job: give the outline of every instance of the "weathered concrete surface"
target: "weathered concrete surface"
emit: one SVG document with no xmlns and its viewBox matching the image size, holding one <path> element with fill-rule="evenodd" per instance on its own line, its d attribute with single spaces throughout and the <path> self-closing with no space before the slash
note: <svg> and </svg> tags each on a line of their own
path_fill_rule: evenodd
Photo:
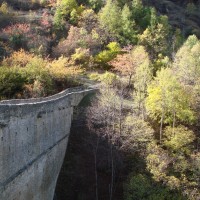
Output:
<svg viewBox="0 0 200 200">
<path fill-rule="evenodd" d="M 58 175 L 63 162 L 65 152 L 67 145 L 70 129 L 73 111 L 73 107 L 78 105 L 82 98 L 88 94 L 94 92 L 94 89 L 87 89 L 80 88 L 76 89 L 69 89 L 56 95 L 50 97 L 37 99 L 17 100 L 4 101 L 0 102 L 0 200 L 53 200 L 54 192 Z"/>
</svg>

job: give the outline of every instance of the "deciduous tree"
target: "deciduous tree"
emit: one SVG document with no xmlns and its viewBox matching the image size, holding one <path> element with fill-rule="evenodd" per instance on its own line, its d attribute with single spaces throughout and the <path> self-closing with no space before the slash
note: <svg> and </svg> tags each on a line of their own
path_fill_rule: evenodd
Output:
<svg viewBox="0 0 200 200">
<path fill-rule="evenodd" d="M 163 123 L 173 123 L 173 127 L 175 127 L 175 123 L 177 119 L 177 121 L 192 123 L 195 119 L 194 113 L 192 110 L 190 106 L 191 105 L 191 101 L 190 94 L 185 91 L 183 86 L 178 82 L 176 77 L 174 76 L 172 71 L 168 68 L 164 69 L 160 69 L 162 70 L 157 72 L 157 76 L 153 82 L 149 85 L 147 90 L 148 92 L 148 96 L 146 100 L 146 107 L 150 117 L 151 117 L 156 120 L 159 120 L 160 126 L 160 143 L 162 139 L 162 131 Z"/>
</svg>

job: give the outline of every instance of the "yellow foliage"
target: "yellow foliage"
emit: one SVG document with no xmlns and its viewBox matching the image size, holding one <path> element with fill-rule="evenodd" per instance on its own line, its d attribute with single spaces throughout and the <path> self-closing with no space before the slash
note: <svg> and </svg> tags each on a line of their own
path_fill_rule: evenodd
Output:
<svg viewBox="0 0 200 200">
<path fill-rule="evenodd" d="M 5 2 L 3 2 L 0 7 L 0 13 L 1 13 L 5 15 L 9 13 L 9 8 L 7 3 Z"/>
<path fill-rule="evenodd" d="M 113 85 L 116 83 L 118 78 L 117 75 L 113 74 L 115 73 L 108 72 L 106 71 L 105 73 L 101 75 L 100 79 L 104 84 L 108 86 Z"/>
<path fill-rule="evenodd" d="M 165 138 L 164 143 L 165 146 L 171 150 L 177 152 L 190 152 L 189 149 L 189 144 L 191 144 L 195 139 L 195 134 L 190 130 L 186 127 L 182 126 L 175 127 L 173 128 L 169 126 L 168 125 L 165 129 L 164 134 Z"/>
<path fill-rule="evenodd" d="M 50 63 L 49 62 L 48 68 L 52 77 L 56 79 L 61 79 L 66 78 L 70 76 L 75 76 L 79 74 L 83 73 L 84 70 L 77 66 L 69 66 L 69 62 L 68 58 L 62 56 L 57 60 L 55 60 Z"/>
<path fill-rule="evenodd" d="M 10 98 L 14 97 L 23 98 L 38 97 L 47 96 L 55 93 L 61 90 L 65 89 L 74 83 L 75 83 L 74 79 L 78 75 L 84 71 L 78 66 L 73 66 L 66 57 L 61 57 L 57 60 L 50 61 L 41 57 L 24 51 L 23 49 L 19 51 L 15 52 L 9 57 L 4 59 L 1 64 L 5 67 L 0 67 L 6 70 L 2 71 L 2 76 L 0 77 L 5 84 L 1 85 L 0 89 L 2 94 L 0 98 L 4 96 Z M 17 69 L 17 74 L 14 76 L 8 76 L 5 80 L 5 75 L 8 70 L 9 74 L 11 70 L 11 72 L 15 69 Z M 21 86 L 16 91 L 15 87 L 17 84 L 17 80 Z"/>
<path fill-rule="evenodd" d="M 89 75 L 89 79 L 97 81 L 101 80 L 100 79 L 100 74 L 96 73 L 92 73 Z"/>
<path fill-rule="evenodd" d="M 10 66 L 8 67 L 15 66 L 25 67 L 30 61 L 31 60 L 35 57 L 34 54 L 33 54 L 26 52 L 22 49 L 18 51 L 12 53 L 10 57 L 4 59 L 2 63 L 5 66 Z"/>
<path fill-rule="evenodd" d="M 172 189 L 179 189 L 179 188 L 181 184 L 179 179 L 174 176 L 168 176 L 166 177 L 167 179 L 167 185 Z"/>
</svg>

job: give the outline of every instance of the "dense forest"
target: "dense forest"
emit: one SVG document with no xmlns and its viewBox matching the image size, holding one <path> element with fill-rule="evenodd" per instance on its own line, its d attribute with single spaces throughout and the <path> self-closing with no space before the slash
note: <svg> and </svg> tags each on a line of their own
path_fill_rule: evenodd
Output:
<svg viewBox="0 0 200 200">
<path fill-rule="evenodd" d="M 41 97 L 51 95 L 70 87 L 87 84 L 98 84 L 99 92 L 93 97 L 89 106 L 80 111 L 75 132 L 74 144 L 69 146 L 69 152 L 78 139 L 84 149 L 79 149 L 80 155 L 89 160 L 87 166 L 91 173 L 87 183 L 81 183 L 81 179 L 73 170 L 72 161 L 77 159 L 76 155 L 69 158 L 70 167 L 66 169 L 68 176 L 73 175 L 64 187 L 68 187 L 73 190 L 73 179 L 79 178 L 78 191 L 71 191 L 76 197 L 70 195 L 67 189 L 69 198 L 57 193 L 58 199 L 91 200 L 91 199 L 114 200 L 200 200 L 200 117 L 199 113 L 200 105 L 200 2 L 192 0 L 70 0 L 10 0 L 0 1 L 0 99 Z M 81 189 L 85 184 L 90 190 L 80 195 Z M 76 134 L 76 132 L 82 132 L 81 136 Z M 86 151 L 88 156 L 82 154 Z"/>
</svg>

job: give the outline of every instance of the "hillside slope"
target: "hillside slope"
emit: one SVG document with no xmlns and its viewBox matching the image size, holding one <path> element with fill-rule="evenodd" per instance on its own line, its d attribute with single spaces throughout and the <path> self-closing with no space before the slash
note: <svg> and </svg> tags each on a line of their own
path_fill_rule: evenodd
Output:
<svg viewBox="0 0 200 200">
<path fill-rule="evenodd" d="M 200 37 L 200 22 L 199 20 L 200 16 L 200 12 L 199 0 L 195 1 L 195 5 L 194 3 L 188 3 L 193 1 L 183 0 L 184 1 L 176 0 L 161 0 L 159 1 L 155 0 L 145 1 L 146 5 L 147 5 L 155 7 L 157 9 L 158 13 L 166 15 L 169 17 L 169 21 L 172 26 L 178 28 L 180 28 L 185 36 L 187 36 L 193 34 L 198 35 L 196 36 Z"/>
</svg>

